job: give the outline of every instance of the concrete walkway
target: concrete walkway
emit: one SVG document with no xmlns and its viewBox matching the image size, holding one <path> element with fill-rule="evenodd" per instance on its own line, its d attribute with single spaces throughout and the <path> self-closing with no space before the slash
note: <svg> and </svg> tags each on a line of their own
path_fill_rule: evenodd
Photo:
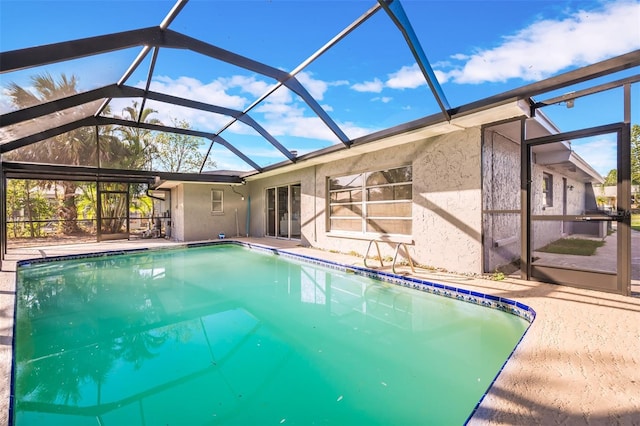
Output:
<svg viewBox="0 0 640 426">
<path fill-rule="evenodd" d="M 562 286 L 511 279 L 496 281 L 418 270 L 416 276 L 486 293 L 517 300 L 530 306 L 538 312 L 536 319 L 486 396 L 470 422 L 471 425 L 640 425 L 640 299 Z M 14 302 L 15 298 L 15 262 L 20 259 L 57 255 L 138 248 L 144 246 L 171 246 L 177 244 L 163 240 L 144 240 L 13 250 L 9 253 L 0 275 L 0 425 L 6 425 L 8 421 Z M 289 251 L 351 265 L 362 266 L 362 258 L 302 247 L 287 241 L 268 239 L 241 239 L 252 243 L 273 246 Z"/>
<path fill-rule="evenodd" d="M 534 252 L 534 258 L 538 258 L 535 263 L 540 264 L 559 266 L 571 268 L 611 272 L 616 272 L 617 252 L 617 233 L 615 232 L 604 238 L 605 244 L 597 249 L 595 254 L 592 256 L 568 255 L 538 252 Z M 635 296 L 640 296 L 640 232 L 631 230 L 631 291 Z M 571 238 L 590 238 L 587 236 L 573 235 Z"/>
</svg>

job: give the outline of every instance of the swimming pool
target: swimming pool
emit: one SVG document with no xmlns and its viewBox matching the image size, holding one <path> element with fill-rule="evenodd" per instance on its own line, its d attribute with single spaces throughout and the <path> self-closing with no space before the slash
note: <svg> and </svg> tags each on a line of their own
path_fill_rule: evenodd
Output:
<svg viewBox="0 0 640 426">
<path fill-rule="evenodd" d="M 336 265 L 262 249 L 249 249 L 237 244 L 219 244 L 186 248 L 146 251 L 129 254 L 78 258 L 66 261 L 21 263 L 18 269 L 12 416 L 16 426 L 31 424 L 172 425 L 219 424 L 461 424 L 466 421 L 527 328 L 533 314 L 527 306 L 449 287 Z M 402 286 L 370 278 L 374 275 Z M 426 292 L 402 287 L 419 287 Z"/>
</svg>

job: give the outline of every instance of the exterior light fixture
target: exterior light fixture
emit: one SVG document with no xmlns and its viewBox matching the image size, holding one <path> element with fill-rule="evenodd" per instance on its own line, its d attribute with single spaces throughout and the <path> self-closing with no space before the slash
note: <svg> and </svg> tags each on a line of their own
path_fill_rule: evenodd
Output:
<svg viewBox="0 0 640 426">
<path fill-rule="evenodd" d="M 233 185 L 230 185 L 231 190 L 236 194 L 241 196 L 241 200 L 244 201 L 245 199 L 245 195 L 240 192 L 239 192 L 235 189 Z"/>
</svg>

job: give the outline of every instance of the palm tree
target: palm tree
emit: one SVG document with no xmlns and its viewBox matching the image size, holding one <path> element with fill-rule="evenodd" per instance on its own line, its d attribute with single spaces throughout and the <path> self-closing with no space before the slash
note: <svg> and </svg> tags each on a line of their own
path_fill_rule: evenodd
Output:
<svg viewBox="0 0 640 426">
<path fill-rule="evenodd" d="M 151 170 L 153 154 L 155 152 L 154 143 L 155 138 L 151 130 L 130 126 L 118 126 L 113 129 L 111 138 L 101 138 L 101 166 L 132 170 Z M 100 226 L 103 233 L 119 233 L 124 223 L 128 206 L 120 196 L 115 198 L 102 200 L 102 215 L 113 219 L 103 221 Z M 159 125 L 163 124 L 160 120 L 150 116 L 158 111 L 151 108 L 146 108 L 141 111 L 138 102 L 133 101 L 131 105 L 124 108 L 120 118 L 134 122 L 139 122 Z M 134 199 L 142 190 L 141 185 L 129 185 L 130 199 Z"/>
<path fill-rule="evenodd" d="M 74 165 L 85 164 L 95 165 L 96 159 L 97 145 L 95 139 L 95 131 L 91 128 L 81 128 L 16 150 L 6 154 L 7 159 L 12 160 Z M 31 77 L 33 91 L 22 87 L 13 82 L 8 85 L 8 93 L 14 105 L 20 109 L 69 96 L 78 93 L 78 81 L 75 75 L 68 77 L 63 73 L 57 81 L 49 73 L 45 73 Z M 77 223 L 76 191 L 78 183 L 71 181 L 62 181 L 63 193 L 63 199 L 58 210 L 58 216 L 63 220 L 61 229 L 63 233 L 68 234 L 78 233 L 79 229 Z"/>
<path fill-rule="evenodd" d="M 153 142 L 154 138 L 152 131 L 136 127 L 118 126 L 115 130 L 120 136 L 120 146 L 114 149 L 120 151 L 120 155 L 114 155 L 113 167 L 137 170 L 143 169 L 148 170 L 152 170 L 152 158 L 154 151 L 154 146 Z M 132 105 L 123 109 L 123 119 L 135 122 L 145 123 L 159 125 L 164 124 L 158 119 L 149 116 L 158 112 L 151 108 L 145 108 L 140 112 L 138 102 L 133 101 Z"/>
</svg>

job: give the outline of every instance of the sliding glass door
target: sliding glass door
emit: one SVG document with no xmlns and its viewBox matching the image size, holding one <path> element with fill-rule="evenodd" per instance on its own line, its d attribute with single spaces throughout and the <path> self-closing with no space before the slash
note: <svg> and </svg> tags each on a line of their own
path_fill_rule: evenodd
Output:
<svg viewBox="0 0 640 426">
<path fill-rule="evenodd" d="M 294 184 L 292 185 L 285 185 L 266 189 L 266 235 L 268 236 L 286 239 L 301 239 L 300 215 L 301 199 L 301 188 L 300 184 Z"/>
</svg>

